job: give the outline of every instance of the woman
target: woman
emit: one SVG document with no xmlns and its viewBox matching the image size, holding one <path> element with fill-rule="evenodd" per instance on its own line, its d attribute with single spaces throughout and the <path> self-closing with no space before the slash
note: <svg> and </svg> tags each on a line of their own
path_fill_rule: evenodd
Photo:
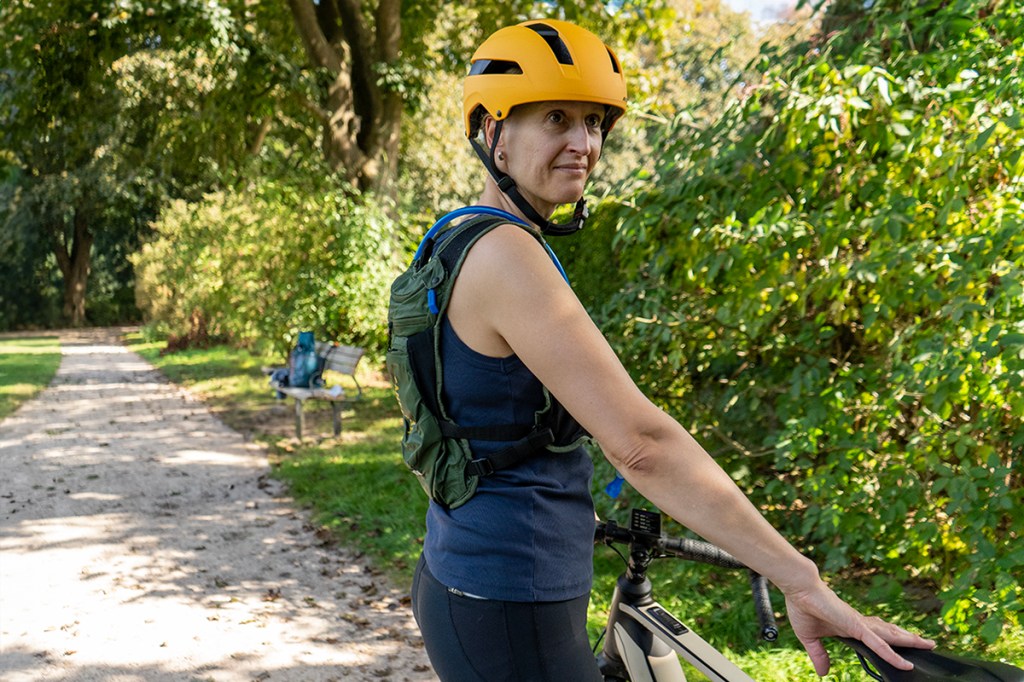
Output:
<svg viewBox="0 0 1024 682">
<path fill-rule="evenodd" d="M 820 674 L 826 674 L 830 662 L 819 638 L 836 635 L 858 638 L 899 668 L 911 667 L 889 645 L 929 647 L 932 643 L 876 618 L 866 618 L 839 599 L 820 579 L 816 568 L 772 528 L 698 443 L 680 426 L 641 394 L 534 235 L 511 223 L 493 228 L 470 248 L 456 281 L 441 331 L 444 402 L 455 422 L 473 427 L 506 422 L 529 424 L 546 401 L 543 386 L 594 437 L 613 466 L 643 495 L 665 513 L 726 550 L 771 580 L 785 595 L 789 620 Z M 441 680 L 600 680 L 584 627 L 591 584 L 594 514 L 590 491 L 592 464 L 582 447 L 557 454 L 541 452 L 512 467 L 481 478 L 476 495 L 455 510 L 431 502 L 424 548 L 413 586 L 413 606 L 430 658 Z M 626 86 L 614 53 L 591 33 L 567 22 L 532 21 L 498 31 L 477 50 L 464 90 L 466 132 L 489 173 L 478 204 L 507 211 L 544 234 L 564 234 L 580 228 L 586 212 L 582 202 L 584 187 L 599 158 L 605 138 L 625 108 Z M 557 206 L 576 202 L 574 219 L 561 226 L 549 221 Z M 485 456 L 501 445 L 471 441 L 474 456 Z"/>
</svg>

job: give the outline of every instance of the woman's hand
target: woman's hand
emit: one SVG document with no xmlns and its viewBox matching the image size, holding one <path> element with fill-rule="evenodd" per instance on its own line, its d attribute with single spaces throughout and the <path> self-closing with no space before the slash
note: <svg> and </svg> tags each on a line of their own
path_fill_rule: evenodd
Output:
<svg viewBox="0 0 1024 682">
<path fill-rule="evenodd" d="M 859 640 L 896 668 L 904 670 L 912 669 L 913 665 L 893 651 L 892 645 L 926 649 L 934 648 L 935 643 L 876 617 L 866 617 L 841 599 L 823 582 L 819 581 L 813 589 L 785 594 L 788 618 L 795 633 L 805 648 L 819 677 L 826 675 L 830 667 L 830 658 L 820 639 L 827 637 L 845 637 Z"/>
</svg>

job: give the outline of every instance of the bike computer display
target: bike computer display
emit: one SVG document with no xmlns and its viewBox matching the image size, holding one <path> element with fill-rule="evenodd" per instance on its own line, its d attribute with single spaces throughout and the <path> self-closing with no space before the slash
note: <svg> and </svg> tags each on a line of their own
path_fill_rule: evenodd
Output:
<svg viewBox="0 0 1024 682">
<path fill-rule="evenodd" d="M 651 512 L 646 510 L 633 508 L 631 512 L 630 526 L 630 530 L 634 535 L 645 536 L 649 538 L 656 539 L 660 538 L 661 534 L 661 517 L 659 513 Z"/>
</svg>

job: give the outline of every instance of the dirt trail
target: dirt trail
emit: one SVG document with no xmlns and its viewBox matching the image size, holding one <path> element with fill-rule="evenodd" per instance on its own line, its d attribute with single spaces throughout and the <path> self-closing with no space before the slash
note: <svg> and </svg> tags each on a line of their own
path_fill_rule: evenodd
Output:
<svg viewBox="0 0 1024 682">
<path fill-rule="evenodd" d="M 136 682 L 217 681 L 435 680 L 402 593 L 390 588 L 363 562 L 342 548 L 324 546 L 277 482 L 269 479 L 265 453 L 211 415 L 202 404 L 166 381 L 151 365 L 119 344 L 114 329 L 62 333 L 62 364 L 50 388 L 0 423 L 0 678 L 7 682 L 55 680 Z"/>
</svg>

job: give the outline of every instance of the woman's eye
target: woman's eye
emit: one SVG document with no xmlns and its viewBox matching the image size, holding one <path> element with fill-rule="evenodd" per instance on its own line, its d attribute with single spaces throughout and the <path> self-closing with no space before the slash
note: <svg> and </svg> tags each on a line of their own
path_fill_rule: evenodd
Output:
<svg viewBox="0 0 1024 682">
<path fill-rule="evenodd" d="M 564 122 L 564 115 L 560 112 L 556 112 L 549 113 L 549 120 L 553 123 L 558 124 Z"/>
<path fill-rule="evenodd" d="M 586 118 L 586 123 L 588 127 L 593 128 L 599 128 L 602 123 L 602 117 L 597 115 L 591 115 Z"/>
</svg>

